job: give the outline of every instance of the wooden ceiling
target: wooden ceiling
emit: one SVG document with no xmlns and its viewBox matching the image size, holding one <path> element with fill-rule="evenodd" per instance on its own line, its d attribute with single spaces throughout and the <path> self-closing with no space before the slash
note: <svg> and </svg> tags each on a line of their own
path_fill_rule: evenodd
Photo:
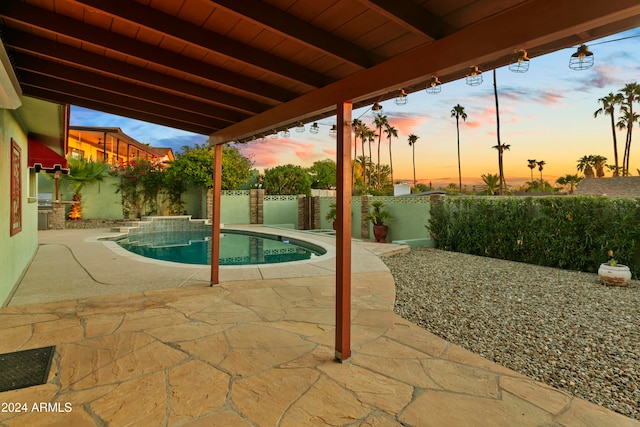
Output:
<svg viewBox="0 0 640 427">
<path fill-rule="evenodd" d="M 433 74 L 445 82 L 464 77 L 472 64 L 486 70 L 507 64 L 515 49 L 526 49 L 532 57 L 640 26 L 640 0 L 590 1 L 576 0 L 290 0 L 3 0 L 0 4 L 0 33 L 25 95 L 85 107 L 211 136 L 210 143 L 222 143 L 294 125 L 298 121 L 310 122 L 334 114 L 337 102 L 352 100 L 355 107 L 394 97 L 400 88 L 410 92 L 422 90 Z"/>
</svg>

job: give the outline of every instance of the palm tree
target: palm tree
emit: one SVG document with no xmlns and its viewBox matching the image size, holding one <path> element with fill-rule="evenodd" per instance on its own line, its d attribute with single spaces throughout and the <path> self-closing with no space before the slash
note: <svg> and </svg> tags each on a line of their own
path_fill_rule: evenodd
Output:
<svg viewBox="0 0 640 427">
<path fill-rule="evenodd" d="M 622 93 L 614 94 L 611 91 L 608 95 L 598 100 L 603 106 L 594 112 L 594 119 L 600 115 L 609 115 L 611 119 L 612 135 L 613 139 L 614 157 L 615 163 L 614 176 L 618 176 L 619 167 L 617 146 L 616 125 L 614 117 L 615 107 L 622 104 L 624 100 Z"/>
<path fill-rule="evenodd" d="M 375 138 L 377 135 L 374 130 L 369 130 L 367 133 L 368 146 L 369 150 L 369 166 L 368 170 L 369 180 L 369 186 L 371 186 L 372 180 L 373 167 L 372 158 L 372 153 L 371 146 L 372 142 L 375 142 Z"/>
<path fill-rule="evenodd" d="M 636 82 L 632 83 L 627 83 L 621 92 L 625 100 L 622 107 L 623 113 L 623 117 L 620 118 L 624 120 L 627 131 L 625 146 L 625 151 L 623 159 L 623 171 L 627 176 L 629 173 L 629 161 L 632 135 L 633 123 L 638 121 L 639 117 L 633 110 L 633 103 L 640 99 L 640 85 Z"/>
<path fill-rule="evenodd" d="M 68 164 L 70 171 L 68 175 L 62 175 L 63 180 L 67 181 L 71 187 L 73 192 L 72 200 L 75 202 L 69 213 L 69 219 L 78 220 L 82 219 L 82 209 L 81 205 L 82 191 L 85 186 L 102 181 L 108 175 L 110 167 L 108 163 L 96 162 L 82 158 L 72 158 L 68 158 Z"/>
<path fill-rule="evenodd" d="M 528 159 L 528 167 L 530 168 L 531 172 L 531 180 L 533 183 L 533 171 L 536 167 L 537 165 L 537 161 L 534 159 Z"/>
<path fill-rule="evenodd" d="M 357 156 L 357 139 L 360 135 L 362 122 L 358 119 L 354 119 L 352 123 L 352 127 L 354 131 L 354 153 L 352 167 L 352 193 L 355 187 L 355 167 Z"/>
<path fill-rule="evenodd" d="M 593 163 L 593 155 L 586 155 L 577 160 L 577 168 L 578 172 L 583 172 L 586 179 L 587 178 L 594 178 L 594 173 L 592 165 Z"/>
<path fill-rule="evenodd" d="M 495 195 L 497 189 L 499 189 L 500 183 L 500 176 L 497 174 L 482 174 L 481 177 L 486 187 L 486 192 L 491 195 Z"/>
<path fill-rule="evenodd" d="M 452 108 L 451 113 L 451 117 L 455 117 L 456 121 L 457 137 L 457 148 L 458 158 L 459 180 L 459 192 L 462 192 L 461 177 L 460 147 L 459 126 L 459 119 L 462 118 L 465 122 L 468 114 L 464 111 L 464 107 L 458 104 Z"/>
<path fill-rule="evenodd" d="M 414 134 L 410 134 L 408 138 L 408 142 L 412 149 L 413 172 L 413 174 L 414 187 L 416 187 L 417 183 L 416 177 L 415 158 L 415 146 L 416 142 L 419 137 Z"/>
<path fill-rule="evenodd" d="M 595 173 L 596 177 L 600 178 L 605 176 L 604 168 L 607 160 L 607 158 L 603 156 L 599 155 L 591 155 L 590 158 L 592 167 L 595 169 Z"/>
<path fill-rule="evenodd" d="M 387 123 L 385 126 L 385 130 L 383 131 L 387 134 L 387 138 L 389 141 L 389 155 L 390 161 L 391 181 L 393 187 L 394 181 L 393 172 L 392 149 L 391 143 L 392 141 L 392 137 L 398 137 L 398 133 L 396 128 Z"/>
<path fill-rule="evenodd" d="M 378 131 L 377 136 L 378 134 L 378 147 L 377 164 L 377 168 L 378 188 L 382 188 L 380 186 L 381 179 L 380 178 L 380 152 L 382 133 L 382 128 L 388 125 L 388 121 L 387 116 L 381 113 L 377 113 L 374 119 L 374 123 Z"/>
<path fill-rule="evenodd" d="M 503 155 L 504 151 L 510 150 L 510 144 L 501 144 L 499 143 L 491 148 L 498 150 L 499 156 L 499 171 L 500 183 L 499 194 L 503 194 L 504 190 L 506 190 L 506 180 L 504 175 L 503 166 Z"/>
<path fill-rule="evenodd" d="M 542 161 L 537 161 L 538 169 L 540 172 L 540 181 L 543 182 L 543 178 L 542 173 L 543 168 L 546 163 L 544 160 L 540 160 Z"/>
<path fill-rule="evenodd" d="M 562 176 L 557 178 L 556 181 L 559 185 L 568 186 L 569 186 L 568 194 L 573 194 L 574 191 L 577 184 L 583 179 L 576 174 L 570 175 L 572 174 L 568 174 L 564 176 Z"/>
</svg>

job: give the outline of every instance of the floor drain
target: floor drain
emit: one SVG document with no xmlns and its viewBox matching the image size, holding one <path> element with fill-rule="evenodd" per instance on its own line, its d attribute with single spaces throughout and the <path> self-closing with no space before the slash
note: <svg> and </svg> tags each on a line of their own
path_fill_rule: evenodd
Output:
<svg viewBox="0 0 640 427">
<path fill-rule="evenodd" d="M 0 392 L 3 392 L 38 385 L 45 384 L 47 381 L 55 348 L 54 346 L 25 350 L 4 354 L 0 354 Z"/>
</svg>

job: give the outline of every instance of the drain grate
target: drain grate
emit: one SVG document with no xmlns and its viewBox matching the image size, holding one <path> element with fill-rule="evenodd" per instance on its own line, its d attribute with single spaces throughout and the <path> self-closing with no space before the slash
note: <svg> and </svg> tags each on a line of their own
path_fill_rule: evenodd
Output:
<svg viewBox="0 0 640 427">
<path fill-rule="evenodd" d="M 4 354 L 0 354 L 0 392 L 18 389 L 46 383 L 49 373 L 54 352 L 55 346 L 45 347 L 8 353 Z"/>
</svg>

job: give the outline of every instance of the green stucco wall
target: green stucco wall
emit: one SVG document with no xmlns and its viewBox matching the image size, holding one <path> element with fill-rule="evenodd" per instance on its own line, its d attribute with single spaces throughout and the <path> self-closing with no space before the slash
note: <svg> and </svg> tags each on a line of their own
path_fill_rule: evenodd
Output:
<svg viewBox="0 0 640 427">
<path fill-rule="evenodd" d="M 29 170 L 27 166 L 28 145 L 26 135 L 15 119 L 12 112 L 5 110 L 0 110 L 0 208 L 3 212 L 0 216 L 0 305 L 5 305 L 9 296 L 21 277 L 29 263 L 35 254 L 37 247 L 37 202 L 34 200 L 30 202 L 26 199 L 29 193 Z M 10 237 L 10 219 L 8 213 L 10 209 L 10 148 L 12 138 L 16 141 L 21 149 L 22 191 L 22 230 Z"/>
</svg>

